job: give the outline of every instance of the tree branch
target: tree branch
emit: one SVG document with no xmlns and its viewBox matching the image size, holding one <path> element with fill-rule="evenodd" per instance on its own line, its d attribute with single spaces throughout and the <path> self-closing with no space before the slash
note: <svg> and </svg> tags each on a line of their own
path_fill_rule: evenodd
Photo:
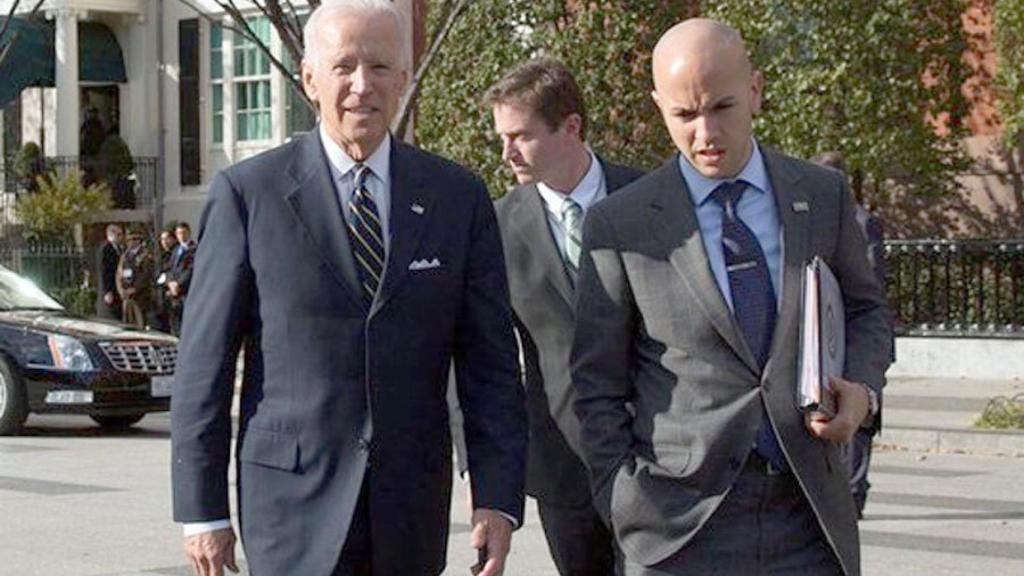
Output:
<svg viewBox="0 0 1024 576">
<path fill-rule="evenodd" d="M 421 85 L 432 63 L 440 51 L 447 37 L 459 18 L 474 0 L 458 0 L 458 3 L 445 2 L 444 7 L 448 9 L 447 16 L 437 30 L 429 48 L 418 67 L 413 78 L 402 97 L 399 108 L 399 114 L 396 121 L 392 123 L 393 132 L 397 135 L 403 134 L 407 129 L 420 92 Z"/>
</svg>

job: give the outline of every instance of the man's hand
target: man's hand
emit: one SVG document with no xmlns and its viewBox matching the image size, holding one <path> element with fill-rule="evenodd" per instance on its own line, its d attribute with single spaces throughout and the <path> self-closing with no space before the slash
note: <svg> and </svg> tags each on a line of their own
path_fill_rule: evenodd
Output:
<svg viewBox="0 0 1024 576">
<path fill-rule="evenodd" d="M 184 545 L 186 554 L 191 561 L 196 576 L 224 576 L 224 566 L 234 573 L 239 573 L 235 558 L 235 546 L 236 538 L 232 528 L 225 528 L 186 537 Z"/>
<path fill-rule="evenodd" d="M 180 289 L 180 284 L 176 281 L 172 280 L 167 283 L 167 290 L 171 296 L 176 297 L 179 295 Z"/>
<path fill-rule="evenodd" d="M 835 377 L 831 377 L 831 393 L 835 395 L 837 410 L 835 418 L 829 419 L 823 414 L 815 412 L 808 415 L 806 424 L 811 433 L 816 437 L 836 442 L 848 442 L 852 440 L 856 432 L 870 412 L 870 397 L 864 385 Z"/>
<path fill-rule="evenodd" d="M 504 569 L 505 561 L 510 549 L 511 535 L 513 527 L 509 520 L 496 511 L 488 509 L 478 509 L 473 512 L 472 521 L 471 546 L 486 553 L 486 560 L 481 571 L 477 573 L 481 576 L 502 576 Z"/>
<path fill-rule="evenodd" d="M 103 296 L 103 300 L 107 306 L 113 305 L 114 301 L 114 297 L 113 292 L 106 292 Z"/>
</svg>

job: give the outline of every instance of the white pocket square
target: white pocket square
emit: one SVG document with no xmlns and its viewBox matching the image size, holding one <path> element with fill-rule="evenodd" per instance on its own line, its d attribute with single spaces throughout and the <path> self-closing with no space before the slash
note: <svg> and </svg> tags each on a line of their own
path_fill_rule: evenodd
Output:
<svg viewBox="0 0 1024 576">
<path fill-rule="evenodd" d="M 427 269 L 438 268 L 442 266 L 438 258 L 434 258 L 430 260 L 425 259 L 417 260 L 412 261 L 409 266 L 409 270 L 423 270 Z"/>
</svg>

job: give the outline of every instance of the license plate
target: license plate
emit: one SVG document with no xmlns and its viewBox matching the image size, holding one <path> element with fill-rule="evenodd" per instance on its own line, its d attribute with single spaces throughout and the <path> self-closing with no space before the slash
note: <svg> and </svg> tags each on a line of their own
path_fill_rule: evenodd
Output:
<svg viewBox="0 0 1024 576">
<path fill-rule="evenodd" d="M 173 378 L 172 374 L 167 376 L 155 376 L 151 377 L 151 396 L 155 398 L 171 396 Z"/>
</svg>

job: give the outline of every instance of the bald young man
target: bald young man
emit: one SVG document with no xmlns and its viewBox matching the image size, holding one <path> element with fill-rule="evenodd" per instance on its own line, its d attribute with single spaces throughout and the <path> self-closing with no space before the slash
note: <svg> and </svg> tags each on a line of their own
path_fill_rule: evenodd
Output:
<svg viewBox="0 0 1024 576">
<path fill-rule="evenodd" d="M 755 575 L 859 575 L 859 546 L 854 507 L 838 450 L 875 411 L 889 357 L 888 313 L 855 219 L 854 202 L 841 175 L 762 147 L 752 135 L 752 119 L 760 111 L 763 77 L 752 68 L 738 32 L 718 22 L 694 18 L 676 25 L 662 36 L 653 53 L 654 99 L 679 153 L 661 167 L 593 207 L 585 221 L 578 287 L 577 325 L 571 362 L 585 454 L 591 471 L 596 507 L 609 519 L 631 575 L 732 574 Z M 824 258 L 839 279 L 846 308 L 846 366 L 844 377 L 833 382 L 839 412 L 833 419 L 802 414 L 795 404 L 802 268 L 814 255 Z"/>
</svg>

